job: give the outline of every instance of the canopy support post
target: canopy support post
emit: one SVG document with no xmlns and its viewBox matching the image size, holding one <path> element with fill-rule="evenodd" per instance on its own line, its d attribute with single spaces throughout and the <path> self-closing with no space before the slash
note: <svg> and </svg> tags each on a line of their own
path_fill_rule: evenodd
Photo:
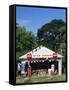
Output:
<svg viewBox="0 0 69 90">
<path fill-rule="evenodd" d="M 62 74 L 62 59 L 58 59 L 58 75 L 61 76 Z"/>
</svg>

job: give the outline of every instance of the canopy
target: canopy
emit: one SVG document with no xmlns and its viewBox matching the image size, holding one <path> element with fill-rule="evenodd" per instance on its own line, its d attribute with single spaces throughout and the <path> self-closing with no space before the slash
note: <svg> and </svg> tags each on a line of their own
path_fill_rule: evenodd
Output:
<svg viewBox="0 0 69 90">
<path fill-rule="evenodd" d="M 28 59 L 29 56 L 31 60 L 32 59 L 37 59 L 35 58 L 39 59 L 42 58 L 46 58 L 46 59 L 55 57 L 60 58 L 64 57 L 62 55 L 55 52 L 51 50 L 46 47 L 42 46 L 40 46 L 35 49 L 29 52 L 24 55 L 23 54 L 20 58 L 19 56 L 19 59 Z"/>
</svg>

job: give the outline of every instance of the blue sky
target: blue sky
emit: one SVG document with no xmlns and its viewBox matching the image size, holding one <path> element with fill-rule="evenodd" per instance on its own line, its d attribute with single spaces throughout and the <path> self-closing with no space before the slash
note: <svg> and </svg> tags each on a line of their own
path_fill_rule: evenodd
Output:
<svg viewBox="0 0 69 90">
<path fill-rule="evenodd" d="M 17 6 L 16 9 L 16 22 L 21 26 L 25 26 L 28 31 L 32 31 L 33 34 L 36 35 L 38 29 L 42 27 L 41 26 L 49 22 L 54 19 L 63 19 L 61 20 L 66 21 L 66 14 L 65 9 L 60 9 L 46 8 L 41 8 L 27 7 L 21 7 Z"/>
</svg>

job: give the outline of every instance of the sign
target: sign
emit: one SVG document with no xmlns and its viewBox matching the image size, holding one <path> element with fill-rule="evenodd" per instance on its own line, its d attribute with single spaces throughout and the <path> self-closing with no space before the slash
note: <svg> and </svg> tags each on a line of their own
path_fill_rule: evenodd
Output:
<svg viewBox="0 0 69 90">
<path fill-rule="evenodd" d="M 30 59 L 32 58 L 32 54 L 30 53 L 31 54 L 27 54 L 27 58 Z"/>
<path fill-rule="evenodd" d="M 57 53 L 53 53 L 53 58 L 57 58 Z"/>
</svg>

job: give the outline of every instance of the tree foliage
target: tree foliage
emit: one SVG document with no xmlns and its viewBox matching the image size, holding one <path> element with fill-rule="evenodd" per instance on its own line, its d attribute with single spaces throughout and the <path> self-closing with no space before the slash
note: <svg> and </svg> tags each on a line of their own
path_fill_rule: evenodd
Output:
<svg viewBox="0 0 69 90">
<path fill-rule="evenodd" d="M 38 32 L 37 32 L 38 42 L 39 44 L 43 44 L 47 46 L 50 48 L 49 46 L 49 44 L 53 44 L 51 45 L 51 49 L 54 49 L 53 46 L 58 43 L 61 43 L 62 41 L 65 42 L 65 39 L 66 39 L 66 25 L 64 21 L 61 20 L 57 20 L 56 19 L 51 21 L 50 23 L 48 23 L 42 26 L 41 28 L 38 30 Z M 46 44 L 45 44 L 46 43 Z M 48 45 L 47 45 L 48 44 Z"/>
<path fill-rule="evenodd" d="M 44 25 L 39 29 L 37 33 L 38 42 L 39 46 L 40 44 L 45 46 L 59 53 L 61 53 L 61 49 L 62 49 L 62 53 L 64 56 L 65 58 L 66 56 L 66 23 L 63 21 L 59 19 L 60 20 L 53 19 L 55 20 L 53 20 L 50 22 Z"/>
<path fill-rule="evenodd" d="M 32 34 L 32 32 L 27 31 L 25 27 L 17 27 L 16 30 L 16 56 L 18 60 L 19 56 L 20 56 L 30 51 L 36 47 L 37 45 L 36 41 L 36 37 Z"/>
</svg>

